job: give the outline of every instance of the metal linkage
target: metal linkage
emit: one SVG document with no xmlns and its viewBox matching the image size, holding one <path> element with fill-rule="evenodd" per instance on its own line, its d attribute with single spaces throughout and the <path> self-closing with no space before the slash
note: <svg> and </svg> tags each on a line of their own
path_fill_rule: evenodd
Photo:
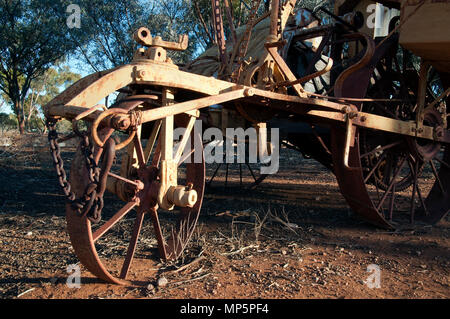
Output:
<svg viewBox="0 0 450 319">
<path fill-rule="evenodd" d="M 230 68 L 228 69 L 233 69 L 233 64 L 236 59 L 238 65 L 236 69 L 232 72 L 231 77 L 231 82 L 236 83 L 239 81 L 240 75 L 243 70 L 243 66 L 246 54 L 247 54 L 250 39 L 255 22 L 256 15 L 259 7 L 261 3 L 261 0 L 252 0 L 252 7 L 247 24 L 246 29 L 243 35 L 240 39 L 237 47 L 236 47 L 230 62 Z"/>
<path fill-rule="evenodd" d="M 58 143 L 58 134 L 56 128 L 57 121 L 48 119 L 46 125 L 49 132 L 48 134 L 48 138 L 50 146 L 50 149 L 53 161 L 57 174 L 59 183 L 68 201 L 73 202 L 75 201 L 75 194 L 71 190 L 71 186 L 67 179 L 67 175 L 64 168 L 63 160 L 61 156 L 60 147 Z"/>
<path fill-rule="evenodd" d="M 75 129 L 75 134 L 71 137 L 80 136 L 80 147 L 85 158 L 86 164 L 88 171 L 89 182 L 82 197 L 78 198 L 73 194 L 71 185 L 67 178 L 67 174 L 65 170 L 60 148 L 58 141 L 59 140 L 56 128 L 57 120 L 51 119 L 47 119 L 46 124 L 49 132 L 48 137 L 52 158 L 57 174 L 59 184 L 63 191 L 67 200 L 75 211 L 81 216 L 87 216 L 92 222 L 97 223 L 101 220 L 101 213 L 104 206 L 103 195 L 106 189 L 106 178 L 111 168 L 115 156 L 115 152 L 110 152 L 115 150 L 115 143 L 112 138 L 108 139 L 105 148 L 106 151 L 103 160 L 102 168 L 100 170 L 94 157 L 95 145 L 90 142 L 88 134 L 82 133 Z"/>
<path fill-rule="evenodd" d="M 212 0 L 213 16 L 215 30 L 216 40 L 219 50 L 220 59 L 223 65 L 226 65 L 228 61 L 226 54 L 226 43 L 224 34 L 223 19 L 220 7 L 220 0 Z"/>
</svg>

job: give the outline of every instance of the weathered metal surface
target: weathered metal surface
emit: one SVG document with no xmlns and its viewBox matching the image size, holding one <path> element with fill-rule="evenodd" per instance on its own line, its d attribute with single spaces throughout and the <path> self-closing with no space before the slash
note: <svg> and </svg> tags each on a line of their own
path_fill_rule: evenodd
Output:
<svg viewBox="0 0 450 319">
<path fill-rule="evenodd" d="M 445 1 L 422 0 L 420 1 L 402 1 L 401 13 L 400 44 L 417 55 L 431 62 L 435 68 L 444 72 L 450 72 L 450 27 L 448 21 L 450 14 L 450 1 Z"/>
<path fill-rule="evenodd" d="M 179 51 L 183 51 L 187 49 L 188 45 L 188 36 L 186 35 L 179 36 L 179 40 L 178 43 L 169 42 L 167 41 L 163 41 L 161 37 L 159 36 L 152 38 L 150 30 L 144 27 L 140 27 L 134 34 L 134 39 L 140 44 L 144 46 L 151 47 L 158 47 L 170 50 Z"/>
<path fill-rule="evenodd" d="M 101 209 L 94 209 L 98 214 L 77 214 L 72 204 L 67 206 L 68 231 L 76 253 L 83 264 L 96 276 L 111 283 L 124 283 L 131 267 L 145 214 L 151 216 L 161 257 L 165 259 L 177 258 L 182 252 L 194 230 L 201 208 L 205 183 L 205 164 L 203 159 L 198 163 L 186 164 L 185 179 L 180 178 L 179 167 L 186 158 L 182 153 L 189 140 L 195 148 L 202 144 L 201 136 L 194 136 L 194 124 L 200 112 L 214 105 L 222 106 L 217 126 L 223 129 L 229 125 L 228 114 L 241 115 L 243 125 L 266 126 L 263 122 L 272 120 L 288 130 L 287 119 L 308 123 L 312 128 L 316 159 L 331 169 L 336 176 L 341 192 L 354 212 L 375 225 L 386 228 L 397 227 L 394 210 L 397 193 L 411 187 L 409 215 L 411 223 L 419 220 L 435 223 L 448 213 L 450 206 L 450 133 L 448 129 L 450 69 L 446 64 L 450 54 L 445 50 L 438 56 L 429 54 L 446 41 L 449 32 L 433 37 L 439 45 L 426 46 L 419 36 L 411 47 L 411 13 L 403 7 L 400 27 L 394 27 L 395 19 L 389 21 L 390 33 L 380 41 L 360 23 L 358 13 L 349 11 L 374 3 L 370 1 L 336 1 L 335 15 L 320 7 L 334 21 L 326 26 L 309 10 L 301 11 L 301 17 L 293 12 L 296 1 L 290 0 L 281 5 L 279 0 L 272 1 L 272 10 L 256 18 L 260 1 L 255 1 L 249 23 L 231 32 L 232 41 L 225 40 L 219 0 L 212 0 L 217 44 L 182 69 L 167 58 L 166 50 L 185 50 L 189 40 L 181 36 L 178 42 L 167 42 L 158 37 L 153 38 L 147 28 L 140 28 L 135 35 L 137 41 L 148 48 L 139 49 L 130 64 L 86 77 L 73 85 L 45 107 L 46 117 L 53 122 L 60 118 L 75 119 L 74 131 L 79 120 L 93 123 L 89 139 L 84 142 L 95 146 L 90 153 L 80 147 L 73 162 L 69 184 L 62 168 L 54 134 L 50 140 L 61 186 L 69 200 L 84 198 L 87 206 L 103 207 L 102 198 L 106 188 L 127 203 L 114 216 L 93 233 L 90 221 L 99 221 Z M 121 268 L 113 275 L 98 257 L 94 243 L 134 208 L 138 212 Z M 402 57 L 402 66 L 398 60 L 399 44 L 397 30 L 400 30 L 400 42 L 429 60 L 422 63 L 422 71 L 418 74 L 409 67 L 408 54 Z M 174 230 L 167 240 L 159 221 L 158 209 L 179 210 Z M 97 103 L 108 96 L 124 88 L 131 92 L 129 97 L 121 97 L 107 110 Z M 129 147 L 122 159 L 120 174 L 109 172 L 115 149 Z M 421 174 L 428 164 L 434 184 L 429 194 L 421 194 Z M 174 155 L 173 150 L 173 131 L 177 126 L 187 128 Z M 430 90 L 430 65 L 439 70 L 442 83 Z M 109 138 L 116 129 L 129 136 L 117 146 Z M 424 24 L 416 23 L 425 34 L 436 27 L 426 18 Z M 381 1 L 391 8 L 400 8 L 400 1 Z M 230 23 L 233 19 L 227 0 L 224 6 Z M 148 143 L 143 147 L 144 132 L 149 128 Z M 302 138 L 298 135 L 287 142 L 295 142 Z M 427 0 L 414 8 L 427 7 Z M 440 2 L 445 13 L 449 5 Z M 101 164 L 101 168 L 94 174 L 94 168 Z"/>
</svg>

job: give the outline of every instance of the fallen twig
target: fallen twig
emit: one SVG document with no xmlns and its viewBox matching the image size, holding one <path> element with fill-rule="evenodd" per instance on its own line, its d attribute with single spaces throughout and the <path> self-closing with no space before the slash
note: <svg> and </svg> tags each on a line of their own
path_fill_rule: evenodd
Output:
<svg viewBox="0 0 450 319">
<path fill-rule="evenodd" d="M 168 273 L 176 273 L 180 272 L 197 263 L 205 259 L 205 257 L 203 256 L 199 256 L 199 257 L 195 259 L 191 262 L 185 265 L 184 265 L 177 269 L 171 271 Z"/>
<path fill-rule="evenodd" d="M 290 223 L 289 222 L 283 208 L 284 217 L 286 218 L 286 221 L 282 219 L 276 215 L 270 212 L 269 213 L 269 218 L 281 224 L 297 235 L 299 235 L 298 234 L 294 228 L 296 225 L 297 227 L 295 228 L 299 228 L 298 225 Z"/>
<path fill-rule="evenodd" d="M 175 282 L 172 284 L 181 284 L 194 281 L 202 279 L 210 275 L 212 273 L 209 273 L 205 274 L 201 276 L 193 278 L 186 280 Z"/>
<path fill-rule="evenodd" d="M 243 253 L 241 252 L 243 252 L 248 249 L 253 248 L 259 248 L 259 245 L 249 245 L 251 246 L 242 247 L 239 249 L 238 250 L 227 253 L 223 253 L 220 255 L 227 256 Z"/>
<path fill-rule="evenodd" d="M 29 289 L 22 293 L 17 296 L 17 298 L 18 298 L 36 289 L 34 288 L 30 288 L 32 289 Z"/>
</svg>

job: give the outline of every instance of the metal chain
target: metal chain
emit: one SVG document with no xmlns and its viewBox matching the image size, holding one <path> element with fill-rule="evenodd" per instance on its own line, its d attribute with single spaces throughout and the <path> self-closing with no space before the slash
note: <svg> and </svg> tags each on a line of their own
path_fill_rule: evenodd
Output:
<svg viewBox="0 0 450 319">
<path fill-rule="evenodd" d="M 225 65 L 227 64 L 226 47 L 223 24 L 223 19 L 221 11 L 220 2 L 220 0 L 213 0 L 212 5 L 214 24 L 216 39 L 217 44 L 219 51 L 220 59 L 222 64 Z"/>
<path fill-rule="evenodd" d="M 58 143 L 58 134 L 56 130 L 56 125 L 57 121 L 47 120 L 46 125 L 49 132 L 48 134 L 48 138 L 50 146 L 50 149 L 53 161 L 57 174 L 59 183 L 68 201 L 71 202 L 75 201 L 75 194 L 71 190 L 71 186 L 67 179 L 67 175 L 64 168 L 63 160 L 61 156 L 60 147 Z"/>
<path fill-rule="evenodd" d="M 283 8 L 285 4 L 285 1 L 283 0 L 274 0 L 280 2 L 279 4 L 277 29 L 277 34 L 279 38 L 279 40 L 281 40 L 283 39 L 282 28 L 282 18 Z"/>
<path fill-rule="evenodd" d="M 56 128 L 57 121 L 52 119 L 47 119 L 46 125 L 49 131 L 48 136 L 52 158 L 57 174 L 59 183 L 65 195 L 67 200 L 75 211 L 81 216 L 87 216 L 92 222 L 96 223 L 100 221 L 101 217 L 101 212 L 104 205 L 103 196 L 97 196 L 97 190 L 99 187 L 99 182 L 100 170 L 94 158 L 94 144 L 90 142 L 88 135 L 76 131 L 77 135 L 81 137 L 80 148 L 81 146 L 81 151 L 86 161 L 86 166 L 88 170 L 89 182 L 82 197 L 77 199 L 75 193 L 71 191 L 71 186 L 67 179 L 67 175 L 64 166 L 63 160 L 61 154 L 60 147 L 58 143 L 58 134 Z"/>
</svg>

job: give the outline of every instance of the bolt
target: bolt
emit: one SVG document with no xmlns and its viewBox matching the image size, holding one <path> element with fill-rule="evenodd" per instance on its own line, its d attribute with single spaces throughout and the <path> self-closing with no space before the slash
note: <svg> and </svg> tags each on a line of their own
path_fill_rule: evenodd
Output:
<svg viewBox="0 0 450 319">
<path fill-rule="evenodd" d="M 143 182 L 139 180 L 136 180 L 135 183 L 136 183 L 136 187 L 138 191 L 143 190 L 145 186 Z"/>
<path fill-rule="evenodd" d="M 444 130 L 442 126 L 437 126 L 439 127 L 436 127 L 434 132 L 437 139 L 442 139 L 440 138 L 444 137 Z"/>
<path fill-rule="evenodd" d="M 250 88 L 246 88 L 248 89 L 245 89 L 244 94 L 246 97 L 250 97 L 254 95 L 254 90 Z"/>
<path fill-rule="evenodd" d="M 116 116 L 112 119 L 111 123 L 114 128 L 120 130 L 124 130 L 128 128 L 131 124 L 130 118 L 121 116 Z"/>
<path fill-rule="evenodd" d="M 354 119 L 354 118 L 358 117 L 358 112 L 353 111 L 351 112 L 350 112 L 348 116 L 349 116 L 350 119 Z"/>
<path fill-rule="evenodd" d="M 367 120 L 366 116 L 361 116 L 360 120 L 361 122 L 365 122 Z"/>
<path fill-rule="evenodd" d="M 139 71 L 138 72 L 138 78 L 144 78 L 146 75 L 146 71 L 145 70 L 141 70 Z"/>
</svg>

